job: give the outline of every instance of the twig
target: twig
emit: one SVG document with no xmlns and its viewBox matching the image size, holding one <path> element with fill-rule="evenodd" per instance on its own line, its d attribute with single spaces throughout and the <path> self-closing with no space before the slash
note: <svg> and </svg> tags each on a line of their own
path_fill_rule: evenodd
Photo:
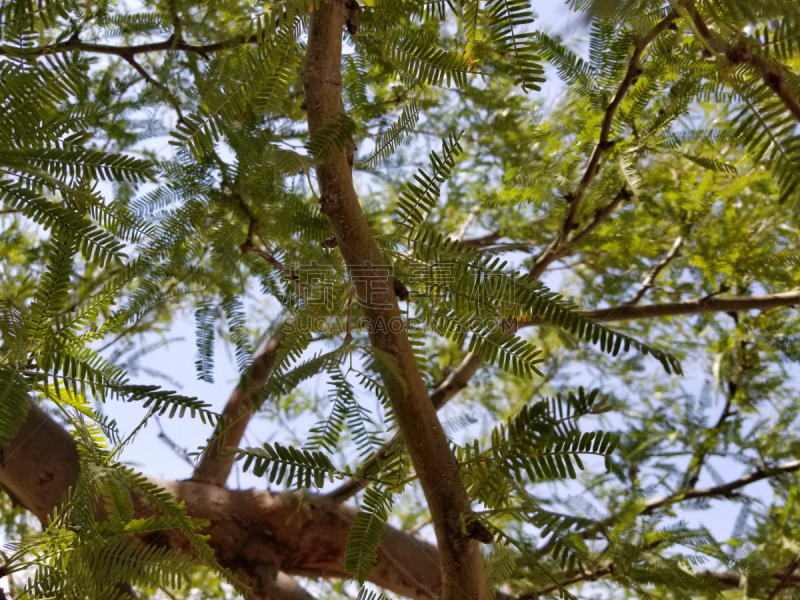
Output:
<svg viewBox="0 0 800 600">
<path fill-rule="evenodd" d="M 193 468 L 194 464 L 190 458 L 187 450 L 178 444 L 167 435 L 158 417 L 156 417 L 155 420 L 160 431 L 158 435 L 159 439 L 163 442 L 180 458 L 185 462 Z"/>
<path fill-rule="evenodd" d="M 254 254 L 261 257 L 272 266 L 278 270 L 289 279 L 296 281 L 300 279 L 299 275 L 292 270 L 286 267 L 278 260 L 275 257 L 261 249 L 250 245 L 243 244 L 241 250 L 246 254 Z"/>
<path fill-rule="evenodd" d="M 708 456 L 706 443 L 712 438 L 716 438 L 722 431 L 727 419 L 735 413 L 732 408 L 738 392 L 742 385 L 745 373 L 750 368 L 746 358 L 747 340 L 741 339 L 739 346 L 739 353 L 736 379 L 728 381 L 728 391 L 724 408 L 714 427 L 707 432 L 703 443 L 693 456 L 687 473 L 686 484 L 682 487 L 693 488 L 697 485 L 704 464 Z"/>
<path fill-rule="evenodd" d="M 654 285 L 656 279 L 661 272 L 673 259 L 679 255 L 679 252 L 684 240 L 683 236 L 678 236 L 670 250 L 651 270 L 643 281 L 642 286 L 632 298 L 624 304 L 629 305 L 636 305 Z"/>
<path fill-rule="evenodd" d="M 126 55 L 121 57 L 132 66 L 144 79 L 147 82 L 154 87 L 162 91 L 170 104 L 172 105 L 177 114 L 179 123 L 184 123 L 184 118 L 178 100 L 166 86 L 155 79 L 135 60 L 134 56 L 128 56 Z"/>
</svg>

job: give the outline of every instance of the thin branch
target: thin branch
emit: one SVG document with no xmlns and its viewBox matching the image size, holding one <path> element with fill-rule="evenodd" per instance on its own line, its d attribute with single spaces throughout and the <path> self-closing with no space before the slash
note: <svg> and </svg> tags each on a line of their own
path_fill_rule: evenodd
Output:
<svg viewBox="0 0 800 600">
<path fill-rule="evenodd" d="M 677 257 L 684 240 L 683 236 L 678 236 L 670 250 L 651 270 L 643 281 L 642 286 L 632 298 L 624 304 L 633 305 L 637 304 L 654 285 L 656 279 L 663 269 L 667 267 L 672 260 Z"/>
<path fill-rule="evenodd" d="M 800 459 L 779 464 L 773 467 L 762 467 L 737 479 L 718 486 L 703 488 L 694 488 L 673 494 L 659 497 L 649 500 L 640 514 L 644 515 L 649 514 L 666 505 L 699 498 L 716 497 L 731 497 L 735 491 L 753 483 L 784 473 L 790 473 L 800 470 Z"/>
<path fill-rule="evenodd" d="M 159 430 L 158 438 L 166 445 L 182 460 L 193 468 L 194 464 L 190 458 L 187 450 L 183 447 L 182 447 L 170 437 L 166 433 L 159 419 L 156 415 L 155 420 Z"/>
<path fill-rule="evenodd" d="M 184 123 L 184 118 L 178 100 L 166 86 L 158 81 L 147 72 L 142 65 L 137 62 L 133 56 L 126 56 L 121 57 L 127 62 L 140 74 L 145 81 L 154 87 L 162 91 L 168 101 L 177 113 L 179 123 Z"/>
<path fill-rule="evenodd" d="M 266 262 L 279 271 L 288 279 L 293 280 L 299 280 L 299 276 L 297 273 L 286 267 L 278 260 L 274 256 L 263 250 L 250 245 L 243 245 L 241 249 L 246 254 L 254 254 L 263 258 Z"/>
<path fill-rule="evenodd" d="M 746 371 L 750 369 L 746 359 L 747 341 L 743 338 L 739 343 L 736 378 L 728 381 L 728 387 L 725 404 L 719 418 L 713 427 L 706 432 L 705 438 L 698 449 L 693 453 L 687 473 L 684 488 L 694 488 L 698 483 L 702 469 L 708 456 L 709 440 L 716 439 L 723 430 L 728 418 L 735 414 L 733 408 L 737 393 L 741 389 Z"/>
<path fill-rule="evenodd" d="M 107 45 L 84 42 L 76 38 L 72 38 L 60 43 L 30 48 L 17 48 L 9 49 L 5 46 L 0 46 L 0 56 L 8 56 L 30 58 L 79 51 L 92 54 L 115 55 L 127 60 L 137 55 L 156 52 L 177 51 L 199 55 L 205 58 L 210 54 L 245 44 L 257 44 L 258 40 L 256 35 L 248 36 L 240 35 L 230 39 L 208 44 L 193 44 L 171 37 L 164 41 L 128 46 L 121 46 Z"/>
<path fill-rule="evenodd" d="M 620 84 L 614 97 L 606 108 L 599 135 L 582 177 L 575 191 L 567 196 L 568 210 L 562 227 L 546 250 L 534 263 L 530 270 L 530 277 L 539 278 L 550 263 L 558 259 L 563 246 L 568 243 L 571 232 L 578 227 L 576 222 L 580 206 L 592 182 L 599 172 L 601 161 L 606 153 L 615 143 L 609 139 L 614 118 L 621 103 L 641 74 L 639 63 L 645 50 L 662 32 L 668 28 L 677 17 L 677 13 L 672 13 L 662 19 L 644 35 L 636 39 L 633 53 L 629 61 L 625 76 Z M 613 207 L 599 219 L 595 216 L 593 229 L 612 212 Z M 572 242 L 580 241 L 576 238 Z"/>
<path fill-rule="evenodd" d="M 715 581 L 722 587 L 728 589 L 739 589 L 742 582 L 742 577 L 740 574 L 731 572 L 724 573 L 705 571 L 700 573 L 701 576 Z M 782 573 L 775 573 L 765 576 L 771 579 L 779 579 L 778 585 L 783 588 L 787 588 L 800 587 L 800 574 L 795 572 L 788 575 L 788 577 Z M 754 579 L 753 573 L 748 576 L 748 583 L 752 583 Z"/>
</svg>

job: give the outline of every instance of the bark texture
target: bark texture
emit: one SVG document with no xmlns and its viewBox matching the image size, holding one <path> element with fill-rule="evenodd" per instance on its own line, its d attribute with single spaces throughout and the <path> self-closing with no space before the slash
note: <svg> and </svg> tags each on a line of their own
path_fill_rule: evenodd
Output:
<svg viewBox="0 0 800 600">
<path fill-rule="evenodd" d="M 337 506 L 311 494 L 277 493 L 255 490 L 232 490 L 196 481 L 172 481 L 150 478 L 153 482 L 169 491 L 178 502 L 185 502 L 188 513 L 195 518 L 208 519 L 211 525 L 201 533 L 210 535 L 209 542 L 221 564 L 230 569 L 254 590 L 248 600 L 303 600 L 305 591 L 287 575 L 340 578 L 351 577 L 344 569 L 345 547 L 351 524 L 356 512 L 353 508 Z M 78 454 L 73 437 L 38 406 L 32 406 L 28 418 L 13 441 L 1 448 L 3 460 L 0 466 L 0 484 L 19 502 L 44 522 L 62 502 L 69 489 L 75 485 L 78 472 Z M 378 562 L 369 581 L 401 595 L 423 599 L 437 598 L 441 591 L 441 571 L 436 547 L 387 526 L 379 551 Z M 187 551 L 186 545 L 179 535 L 161 535 L 156 542 Z M 137 517 L 149 516 L 151 512 L 146 506 L 137 506 Z"/>
<path fill-rule="evenodd" d="M 443 600 L 487 600 L 488 594 L 478 542 L 467 535 L 462 520 L 469 512 L 469 501 L 458 467 L 418 369 L 410 343 L 404 330 L 395 333 L 391 325 L 403 322 L 383 258 L 363 213 L 354 189 L 351 170 L 345 149 L 338 149 L 317 166 L 316 172 L 320 190 L 320 209 L 327 217 L 353 280 L 365 315 L 374 326 L 368 328 L 372 346 L 395 361 L 403 382 L 398 382 L 389 377 L 384 378 L 400 430 L 421 483 L 435 528 L 444 577 Z M 313 11 L 310 21 L 306 60 L 302 73 L 309 130 L 313 134 L 343 114 L 341 62 L 343 28 L 348 17 L 344 0 L 329 0 Z"/>
</svg>

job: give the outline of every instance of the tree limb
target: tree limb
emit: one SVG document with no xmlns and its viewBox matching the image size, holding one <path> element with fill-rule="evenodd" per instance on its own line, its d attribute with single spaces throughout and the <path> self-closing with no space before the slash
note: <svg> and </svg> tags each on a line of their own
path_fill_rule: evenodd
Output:
<svg viewBox="0 0 800 600">
<path fill-rule="evenodd" d="M 746 40 L 741 39 L 734 43 L 730 43 L 714 32 L 710 30 L 700 14 L 691 3 L 682 3 L 685 10 L 690 14 L 694 32 L 701 42 L 718 57 L 730 64 L 747 63 L 759 73 L 764 83 L 783 103 L 796 119 L 800 122 L 800 103 L 787 84 L 784 69 L 781 65 L 755 54 Z M 751 44 L 758 47 L 758 41 Z"/>
<path fill-rule="evenodd" d="M 430 399 L 405 330 L 369 326 L 370 341 L 382 356 L 392 357 L 402 381 L 387 372 L 383 377 L 397 422 L 425 495 L 436 533 L 444 579 L 443 600 L 488 600 L 488 590 L 477 540 L 471 538 L 463 529 L 463 519 L 469 511 L 469 500 L 456 461 Z M 372 323 L 403 323 L 393 290 L 393 280 L 387 273 L 381 252 L 368 225 L 353 187 L 352 172 L 345 149 L 336 149 L 315 167 L 320 191 L 320 209 L 327 217 L 349 271 L 357 270 L 356 292 L 362 301 L 365 316 Z M 341 60 L 343 27 L 348 16 L 344 0 L 329 0 L 311 13 L 303 80 L 309 132 L 311 136 L 343 113 Z M 383 282 L 380 286 L 371 286 L 369 281 Z"/>
<path fill-rule="evenodd" d="M 193 473 L 191 480 L 224 486 L 230 474 L 234 459 L 233 455 L 220 456 L 220 452 L 232 447 L 238 447 L 251 417 L 254 406 L 252 394 L 265 385 L 272 371 L 278 348 L 286 335 L 281 328 L 270 340 L 254 360 L 249 375 L 249 382 L 240 382 L 232 392 L 222 413 L 223 424 L 215 429 L 207 447 Z"/>
<path fill-rule="evenodd" d="M 768 310 L 776 308 L 789 307 L 800 305 L 800 290 L 766 295 L 734 297 L 728 298 L 713 297 L 676 302 L 641 306 L 622 305 L 615 307 L 583 311 L 583 315 L 592 319 L 604 322 L 638 320 L 696 314 L 719 312 L 738 312 L 752 310 Z"/>
<path fill-rule="evenodd" d="M 518 596 L 511 596 L 507 594 L 497 593 L 495 600 L 538 600 L 543 596 L 549 595 L 557 592 L 563 587 L 586 581 L 595 581 L 615 574 L 616 566 L 612 561 L 595 569 L 577 573 L 557 584 L 537 589 L 536 591 Z M 742 581 L 742 575 L 734 572 L 721 572 L 703 571 L 696 574 L 705 579 L 714 581 L 723 589 L 739 589 Z M 780 572 L 775 572 L 764 577 L 769 580 L 778 580 L 776 589 L 800 587 L 800 573 L 791 573 L 785 580 L 781 579 L 786 575 Z M 748 584 L 753 582 L 752 576 L 748 578 Z M 749 584 L 749 588 L 754 587 Z"/>
<path fill-rule="evenodd" d="M 251 490 L 231 490 L 197 481 L 170 481 L 150 478 L 152 482 L 164 488 L 178 502 L 185 502 L 188 514 L 197 519 L 208 519 L 209 525 L 204 531 L 219 563 L 241 576 L 254 590 L 249 600 L 272 599 L 270 589 L 287 581 L 280 574 L 335 578 L 350 577 L 344 568 L 345 549 L 355 509 L 331 504 L 313 494 Z M 0 448 L 0 486 L 7 490 L 43 523 L 63 501 L 68 491 L 74 488 L 78 476 L 79 460 L 75 439 L 38 406 L 32 405 L 28 417 L 13 440 Z M 388 526 L 384 532 L 376 566 L 370 577 L 371 582 L 401 595 L 428 600 L 442 592 L 442 575 L 436 547 Z M 146 541 L 189 552 L 188 544 L 178 533 L 164 532 Z M 151 510 L 141 502 L 137 502 L 135 517 L 151 516 Z M 288 594 L 281 598 L 302 599 Z"/>
<path fill-rule="evenodd" d="M 673 494 L 654 498 L 648 501 L 640 514 L 650 514 L 661 507 L 678 502 L 700 498 L 721 496 L 726 497 L 732 495 L 736 490 L 761 480 L 769 478 L 782 473 L 790 473 L 800 470 L 800 459 L 779 464 L 773 467 L 762 467 L 737 479 L 718 486 L 706 488 L 694 488 Z"/>
<path fill-rule="evenodd" d="M 180 51 L 191 54 L 196 54 L 204 57 L 210 54 L 248 43 L 257 44 L 259 39 L 255 35 L 249 36 L 240 35 L 227 40 L 206 44 L 192 44 L 173 37 L 162 41 L 129 46 L 107 45 L 84 42 L 76 38 L 72 38 L 56 44 L 27 48 L 10 48 L 6 46 L 0 46 L 0 56 L 8 56 L 30 58 L 78 51 L 93 54 L 113 55 L 118 56 L 128 61 L 137 55 L 155 52 L 174 51 Z"/>
<path fill-rule="evenodd" d="M 567 197 L 568 209 L 562 228 L 542 255 L 535 260 L 530 270 L 530 276 L 538 279 L 551 263 L 559 258 L 565 244 L 570 243 L 569 237 L 572 231 L 577 228 L 576 221 L 580 206 L 593 180 L 599 172 L 601 161 L 607 151 L 614 145 L 609 138 L 614 118 L 621 103 L 640 75 L 639 63 L 646 48 L 661 33 L 669 27 L 678 15 L 672 13 L 662 19 L 649 31 L 636 39 L 633 53 L 629 61 L 626 73 L 614 97 L 606 108 L 599 136 L 585 168 L 583 175 L 574 192 Z M 593 229 L 614 210 L 607 207 L 602 211 L 606 214 L 600 219 L 595 216 Z M 619 198 L 617 204 L 623 199 Z"/>
</svg>

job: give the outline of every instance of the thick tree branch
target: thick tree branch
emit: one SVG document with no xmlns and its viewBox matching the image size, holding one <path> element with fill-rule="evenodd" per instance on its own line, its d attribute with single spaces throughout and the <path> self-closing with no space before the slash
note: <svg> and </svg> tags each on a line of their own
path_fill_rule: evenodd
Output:
<svg viewBox="0 0 800 600">
<path fill-rule="evenodd" d="M 384 379 L 401 434 L 423 489 L 434 525 L 444 578 L 443 600 L 488 599 L 488 592 L 478 542 L 464 531 L 463 521 L 470 509 L 469 500 L 456 463 L 421 376 L 406 332 L 395 327 L 403 323 L 393 290 L 393 282 L 386 270 L 381 252 L 371 232 L 354 190 L 351 169 L 345 149 L 337 149 L 315 167 L 320 189 L 320 209 L 327 217 L 351 275 L 356 270 L 356 292 L 361 300 L 365 317 L 375 324 L 382 323 L 394 326 L 368 327 L 372 345 L 395 364 L 402 381 L 387 373 Z M 343 114 L 341 61 L 343 28 L 348 14 L 344 0 L 329 0 L 311 13 L 303 80 L 309 132 L 313 134 Z"/>
<path fill-rule="evenodd" d="M 272 370 L 278 348 L 285 337 L 285 333 L 281 329 L 270 340 L 260 353 L 254 359 L 249 376 L 249 381 L 240 382 L 231 394 L 222 413 L 223 425 L 215 429 L 207 447 L 193 473 L 191 480 L 224 486 L 230 474 L 234 459 L 232 455 L 219 455 L 228 448 L 238 447 L 251 417 L 254 406 L 252 394 L 265 385 Z"/>
<path fill-rule="evenodd" d="M 196 481 L 169 481 L 152 478 L 153 482 L 165 488 L 179 502 L 185 502 L 188 513 L 195 518 L 208 520 L 211 524 L 204 530 L 219 562 L 240 576 L 254 590 L 248 600 L 305 599 L 280 573 L 313 577 L 349 578 L 344 568 L 345 547 L 356 509 L 332 505 L 314 494 L 274 493 L 256 490 L 230 490 Z M 32 406 L 28 418 L 11 442 L 1 448 L 0 485 L 44 523 L 77 482 L 79 460 L 74 438 L 38 406 Z M 442 592 L 441 570 L 436 547 L 388 526 L 384 532 L 376 566 L 369 580 L 375 584 L 405 596 L 429 600 Z M 188 544 L 178 535 L 167 531 L 145 541 L 188 551 Z M 139 502 L 135 514 L 140 517 L 151 515 L 149 509 Z"/>
</svg>

